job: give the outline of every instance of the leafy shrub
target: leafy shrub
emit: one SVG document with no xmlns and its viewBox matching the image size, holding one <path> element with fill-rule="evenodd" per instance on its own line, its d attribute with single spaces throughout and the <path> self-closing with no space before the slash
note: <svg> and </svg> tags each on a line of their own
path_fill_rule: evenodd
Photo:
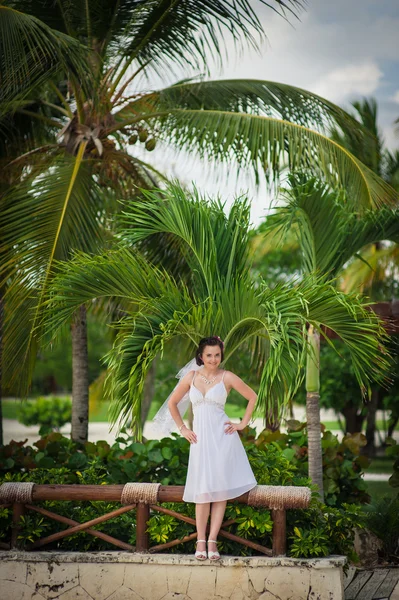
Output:
<svg viewBox="0 0 399 600">
<path fill-rule="evenodd" d="M 393 473 L 389 480 L 389 485 L 394 488 L 399 488 L 399 444 L 392 438 L 387 438 L 386 442 L 387 446 L 385 453 L 388 457 L 394 459 L 393 468 Z"/>
<path fill-rule="evenodd" d="M 55 431 L 35 442 L 34 447 L 25 446 L 25 442 L 15 442 L 0 448 L 0 469 L 4 473 L 2 481 L 32 481 L 36 483 L 121 484 L 131 481 L 160 482 L 164 485 L 172 484 L 184 485 L 188 461 L 189 445 L 185 439 L 179 436 L 139 443 L 122 433 L 111 447 L 106 441 L 88 442 L 82 447 Z M 293 556 L 322 556 L 333 553 L 351 554 L 353 543 L 353 526 L 362 522 L 362 514 L 360 508 L 344 505 L 341 509 L 321 505 L 314 492 L 310 509 L 287 512 L 288 553 Z M 252 443 L 253 431 L 247 429 L 243 438 L 252 468 L 259 484 L 280 485 L 309 485 L 309 479 L 304 476 L 300 461 L 293 462 L 292 453 L 275 442 L 266 445 L 263 438 L 260 444 Z M 228 505 L 225 518 L 237 521 L 228 528 L 232 533 L 270 547 L 272 526 L 270 512 L 243 505 L 233 503 Z M 40 504 L 45 508 L 79 522 L 88 521 L 119 507 L 119 503 L 101 502 L 62 502 L 48 501 Z M 168 515 L 153 513 L 148 524 L 148 531 L 152 544 L 160 544 L 189 535 L 194 532 L 195 527 Z M 33 513 L 28 513 L 23 520 L 19 540 L 22 547 L 29 547 L 29 542 L 68 527 Z M 136 533 L 136 511 L 131 511 L 95 527 L 99 530 L 134 545 Z M 113 545 L 81 532 L 45 546 L 49 549 L 78 550 L 97 550 L 114 549 Z M 221 538 L 220 548 L 222 552 L 237 555 L 253 555 L 254 551 L 234 542 Z M 0 513 L 1 536 L 9 539 L 11 524 L 11 510 L 3 509 Z M 195 508 L 193 504 L 170 503 L 163 506 L 195 518 Z M 194 552 L 194 542 L 172 547 L 171 552 Z"/>
<path fill-rule="evenodd" d="M 26 473 L 9 473 L 4 476 L 1 481 L 29 481 L 39 484 L 98 484 L 105 483 L 107 471 L 96 462 L 89 465 L 82 471 L 71 471 L 65 467 L 56 469 L 44 469 L 38 468 Z M 120 503 L 115 502 L 91 501 L 80 502 L 62 501 L 46 501 L 39 504 L 43 508 L 81 523 L 99 517 L 120 507 Z M 28 548 L 30 542 L 68 528 L 69 526 L 43 517 L 37 513 L 28 511 L 21 521 L 22 525 L 18 539 L 21 548 Z M 59 549 L 67 551 L 87 551 L 116 549 L 113 545 L 100 539 L 83 532 L 79 532 L 44 547 L 48 550 Z M 96 525 L 96 529 L 123 541 L 134 545 L 136 540 L 136 515 L 134 510 L 123 514 L 111 520 Z M 11 510 L 7 509 L 9 514 L 0 515 L 1 537 L 9 539 L 11 534 Z"/>
<path fill-rule="evenodd" d="M 19 422 L 27 426 L 34 425 L 40 425 L 40 435 L 45 434 L 55 429 L 57 430 L 67 423 L 71 422 L 72 410 L 72 404 L 70 398 L 57 398 L 59 397 L 47 398 L 39 397 L 38 400 L 25 402 L 18 408 L 17 417 Z"/>
<path fill-rule="evenodd" d="M 377 499 L 367 507 L 366 525 L 383 543 L 383 547 L 381 553 L 383 559 L 391 561 L 399 562 L 399 495 L 394 498 L 386 496 L 382 498 Z"/>
<path fill-rule="evenodd" d="M 50 469 L 64 467 L 71 471 L 84 468 L 88 464 L 88 459 L 87 455 L 79 450 L 76 444 L 69 438 L 64 437 L 60 432 L 52 432 L 34 443 L 35 448 L 28 446 L 24 446 L 26 442 L 19 442 L 11 441 L 8 445 L 0 447 L 0 471 L 14 472 L 16 473 L 35 470 L 36 469 Z M 99 442 L 99 444 L 106 444 L 106 442 Z"/>
<path fill-rule="evenodd" d="M 346 503 L 365 504 L 371 499 L 367 492 L 367 486 L 362 476 L 363 470 L 371 463 L 367 457 L 360 455 L 360 449 L 366 445 L 366 439 L 364 435 L 359 433 L 346 435 L 340 443 L 337 436 L 328 431 L 324 431 L 322 436 L 323 470 L 323 484 L 326 504 L 330 506 L 341 506 Z M 257 448 L 262 449 L 273 445 L 279 448 L 292 466 L 296 466 L 300 475 L 306 478 L 308 471 L 308 445 L 306 423 L 301 423 L 293 420 L 288 422 L 287 433 L 265 429 L 255 440 L 254 431 L 247 433 L 245 442 L 255 444 Z"/>
<path fill-rule="evenodd" d="M 358 558 L 354 550 L 355 528 L 364 528 L 366 517 L 363 507 L 345 503 L 342 507 L 336 508 L 318 503 L 303 511 L 287 511 L 287 531 L 293 532 L 290 536 L 290 555 L 294 557 L 307 557 L 324 556 L 328 554 L 344 554 L 352 561 L 357 562 Z"/>
</svg>

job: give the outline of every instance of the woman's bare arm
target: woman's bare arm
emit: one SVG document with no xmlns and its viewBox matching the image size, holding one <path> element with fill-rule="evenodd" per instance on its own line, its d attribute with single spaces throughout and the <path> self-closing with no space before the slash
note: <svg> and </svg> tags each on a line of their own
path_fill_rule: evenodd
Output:
<svg viewBox="0 0 399 600">
<path fill-rule="evenodd" d="M 177 405 L 186 393 L 189 391 L 194 373 L 194 371 L 191 371 L 182 378 L 171 395 L 168 402 L 168 407 L 173 419 L 182 435 L 191 443 L 196 443 L 197 439 L 196 434 L 185 425 L 177 407 Z"/>
<path fill-rule="evenodd" d="M 234 424 L 229 421 L 225 424 L 229 426 L 225 430 L 226 433 L 234 433 L 234 431 L 242 430 L 247 426 L 251 419 L 252 414 L 256 404 L 257 399 L 257 395 L 251 387 L 247 385 L 244 381 L 232 372 L 226 371 L 224 382 L 227 390 L 235 389 L 239 393 L 248 401 L 248 404 L 244 416 L 239 424 Z"/>
</svg>

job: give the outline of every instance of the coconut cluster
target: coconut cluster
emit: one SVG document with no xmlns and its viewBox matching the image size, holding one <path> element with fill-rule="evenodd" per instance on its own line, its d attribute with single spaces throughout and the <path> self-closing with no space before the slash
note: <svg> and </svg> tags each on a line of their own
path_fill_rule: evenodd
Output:
<svg viewBox="0 0 399 600">
<path fill-rule="evenodd" d="M 139 141 L 140 143 L 144 143 L 146 150 L 150 151 L 154 150 L 156 146 L 156 142 L 155 138 L 151 136 L 150 132 L 144 127 L 136 127 L 132 132 L 128 140 L 130 145 L 134 145 Z"/>
</svg>

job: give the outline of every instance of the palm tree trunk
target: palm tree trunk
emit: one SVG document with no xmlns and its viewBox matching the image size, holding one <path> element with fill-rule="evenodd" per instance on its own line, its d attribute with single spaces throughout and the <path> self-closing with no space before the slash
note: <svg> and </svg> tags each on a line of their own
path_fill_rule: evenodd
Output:
<svg viewBox="0 0 399 600">
<path fill-rule="evenodd" d="M 370 457 L 375 456 L 375 442 L 376 420 L 376 414 L 378 406 L 379 396 L 379 391 L 377 387 L 373 387 L 371 395 L 371 400 L 367 407 L 367 419 L 366 434 L 367 444 L 365 448 L 365 453 Z"/>
<path fill-rule="evenodd" d="M 86 308 L 82 304 L 75 314 L 71 327 L 72 337 L 72 426 L 71 437 L 75 442 L 84 443 L 88 440 L 88 417 L 89 395 L 88 360 L 87 335 L 87 327 Z"/>
<path fill-rule="evenodd" d="M 151 364 L 145 381 L 143 395 L 143 399 L 141 407 L 141 417 L 142 429 L 146 421 L 154 394 L 155 383 L 156 369 L 156 359 L 154 359 Z"/>
<path fill-rule="evenodd" d="M 310 352 L 307 357 L 306 372 L 306 404 L 307 420 L 308 442 L 308 472 L 313 484 L 317 485 L 319 490 L 320 499 L 324 502 L 323 478 L 321 436 L 319 395 L 320 387 L 320 334 L 310 325 L 308 331 L 308 341 L 310 348 Z"/>
</svg>

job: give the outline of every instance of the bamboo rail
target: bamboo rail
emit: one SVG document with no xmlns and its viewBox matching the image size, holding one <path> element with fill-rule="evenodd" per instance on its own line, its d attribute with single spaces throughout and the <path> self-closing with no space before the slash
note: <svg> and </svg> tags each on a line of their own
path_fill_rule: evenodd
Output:
<svg viewBox="0 0 399 600">
<path fill-rule="evenodd" d="M 35 505 L 34 502 L 49 501 L 90 501 L 121 502 L 124 485 L 35 485 L 29 491 L 30 499 L 25 495 L 22 500 L 18 493 L 12 501 L 7 500 L 1 506 L 13 508 L 11 544 L 0 543 L 0 549 L 18 548 L 18 537 L 21 529 L 20 518 L 28 511 L 34 511 L 46 517 L 68 525 L 66 529 L 35 541 L 28 549 L 38 548 L 78 532 L 83 532 L 101 539 L 127 551 L 148 552 L 154 553 L 197 538 L 196 533 L 162 544 L 150 547 L 147 525 L 152 510 L 169 515 L 195 526 L 195 520 L 187 516 L 159 505 L 166 502 L 183 503 L 184 486 L 159 486 L 156 491 L 156 503 L 148 501 L 129 502 L 118 509 L 84 523 L 79 522 Z M 231 533 L 225 529 L 234 523 L 234 519 L 224 521 L 219 532 L 220 536 L 239 543 L 269 556 L 280 556 L 286 553 L 286 508 L 304 508 L 309 505 L 310 491 L 306 488 L 308 496 L 293 503 L 292 499 L 285 501 L 283 491 L 292 493 L 296 490 L 306 491 L 302 488 L 270 488 L 278 493 L 278 504 L 268 508 L 263 504 L 263 509 L 270 510 L 273 523 L 272 540 L 272 550 L 266 547 Z M 132 510 L 136 510 L 136 547 L 93 528 L 95 526 Z M 243 504 L 256 505 L 260 489 L 270 486 L 259 486 L 255 495 L 250 496 L 250 491 L 233 500 Z M 148 487 L 154 484 L 139 484 Z"/>
</svg>

